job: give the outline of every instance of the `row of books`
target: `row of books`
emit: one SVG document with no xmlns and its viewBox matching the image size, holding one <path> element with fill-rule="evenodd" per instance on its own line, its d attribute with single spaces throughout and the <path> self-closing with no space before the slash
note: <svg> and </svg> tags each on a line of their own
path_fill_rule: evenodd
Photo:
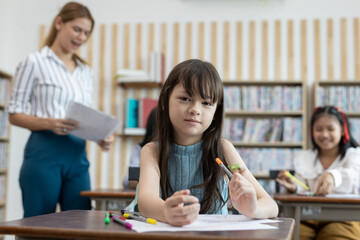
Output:
<svg viewBox="0 0 360 240">
<path fill-rule="evenodd" d="M 298 143 L 302 141 L 302 118 L 284 117 L 286 118 L 266 118 L 262 119 L 254 118 L 225 118 L 224 125 L 224 137 L 234 142 L 285 142 Z"/>
<path fill-rule="evenodd" d="M 128 128 L 146 128 L 146 126 L 147 120 L 152 110 L 157 106 L 158 100 L 159 99 L 146 98 L 142 98 L 138 99 L 128 98 L 125 103 L 125 129 Z"/>
<path fill-rule="evenodd" d="M 266 86 L 246 86 L 242 87 L 238 86 L 224 86 L 224 95 L 225 111 L 302 111 L 302 86 L 272 86 L 274 87 Z"/>
<path fill-rule="evenodd" d="M 7 169 L 7 164 L 8 148 L 8 143 L 4 142 L 0 142 L 0 170 L 3 169 Z"/>
<path fill-rule="evenodd" d="M 163 83 L 165 79 L 165 59 L 164 55 L 160 52 L 155 51 L 150 53 L 149 60 L 150 58 L 149 64 L 149 68 L 147 72 L 147 70 L 139 69 L 123 69 L 125 68 L 118 69 L 115 76 L 118 82 L 131 82 L 144 81 L 161 82 Z"/>
<path fill-rule="evenodd" d="M 6 80 L 7 79 L 0 78 L 0 105 L 4 105 L 8 102 L 10 90 L 10 81 Z"/>
<path fill-rule="evenodd" d="M 8 137 L 9 132 L 8 121 L 8 113 L 4 111 L 0 110 L 0 137 Z"/>
<path fill-rule="evenodd" d="M 292 149 L 286 148 L 237 148 L 238 152 L 244 161 L 246 165 L 252 174 L 255 175 L 268 176 L 270 170 L 293 169 L 293 163 L 294 155 L 301 150 L 296 148 Z"/>
<path fill-rule="evenodd" d="M 321 87 L 317 88 L 317 106 L 326 105 L 334 105 L 340 108 L 344 111 L 353 112 L 360 112 L 360 106 L 358 98 L 360 95 L 360 86 L 328 86 L 326 87 Z"/>
<path fill-rule="evenodd" d="M 0 203 L 3 202 L 5 202 L 6 198 L 6 176 L 4 175 L 0 175 Z"/>
</svg>

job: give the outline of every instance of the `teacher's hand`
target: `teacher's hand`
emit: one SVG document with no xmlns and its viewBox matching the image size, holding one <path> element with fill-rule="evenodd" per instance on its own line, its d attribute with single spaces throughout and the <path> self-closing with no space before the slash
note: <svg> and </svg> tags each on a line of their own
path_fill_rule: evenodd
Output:
<svg viewBox="0 0 360 240">
<path fill-rule="evenodd" d="M 55 134 L 60 135 L 66 135 L 71 131 L 77 129 L 78 129 L 79 122 L 73 120 L 65 119 L 49 119 L 50 130 L 52 130 Z"/>
<path fill-rule="evenodd" d="M 109 137 L 105 139 L 98 142 L 98 145 L 101 147 L 102 151 L 109 151 L 111 148 L 111 146 L 114 140 L 114 136 L 112 135 L 109 136 Z"/>
</svg>

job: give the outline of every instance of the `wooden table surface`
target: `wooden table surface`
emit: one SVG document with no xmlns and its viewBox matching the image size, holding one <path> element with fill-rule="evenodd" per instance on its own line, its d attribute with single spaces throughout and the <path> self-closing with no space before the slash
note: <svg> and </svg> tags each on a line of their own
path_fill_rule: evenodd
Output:
<svg viewBox="0 0 360 240">
<path fill-rule="evenodd" d="M 161 232 L 139 233 L 129 230 L 118 224 L 113 223 L 105 224 L 104 221 L 105 211 L 79 210 L 70 210 L 56 213 L 27 218 L 0 223 L 0 234 L 9 234 L 19 236 L 23 239 L 28 239 L 25 237 L 30 237 L 38 239 L 42 238 L 61 239 L 104 239 L 108 240 L 117 239 L 169 239 L 180 240 L 215 239 L 219 240 L 228 239 L 240 239 L 269 240 L 273 239 L 290 240 L 292 237 L 294 226 L 294 220 L 289 218 L 277 218 L 282 221 L 278 223 L 272 223 L 269 225 L 277 226 L 279 229 L 263 230 L 224 231 L 203 232 L 199 231 L 193 232 Z"/>
</svg>

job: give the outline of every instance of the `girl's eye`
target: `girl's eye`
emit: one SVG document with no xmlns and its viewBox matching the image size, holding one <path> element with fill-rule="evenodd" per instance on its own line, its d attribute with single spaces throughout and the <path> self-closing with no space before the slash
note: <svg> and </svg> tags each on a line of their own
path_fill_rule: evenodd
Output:
<svg viewBox="0 0 360 240">
<path fill-rule="evenodd" d="M 211 106 L 214 105 L 210 102 L 204 102 L 202 103 L 206 106 Z"/>
<path fill-rule="evenodd" d="M 82 30 L 78 27 L 74 27 L 74 29 L 73 27 L 74 31 L 79 32 Z"/>
<path fill-rule="evenodd" d="M 184 102 L 189 101 L 190 101 L 190 99 L 186 97 L 182 97 L 178 98 L 182 101 L 186 101 Z"/>
</svg>

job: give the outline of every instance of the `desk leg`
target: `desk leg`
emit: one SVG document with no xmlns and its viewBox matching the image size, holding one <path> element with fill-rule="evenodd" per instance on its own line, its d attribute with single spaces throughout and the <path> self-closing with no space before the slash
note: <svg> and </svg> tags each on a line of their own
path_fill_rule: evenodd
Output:
<svg viewBox="0 0 360 240">
<path fill-rule="evenodd" d="M 299 240 L 300 230 L 300 223 L 301 219 L 300 221 L 301 213 L 301 208 L 300 206 L 296 206 L 295 208 L 295 212 L 294 217 L 295 221 L 294 238 L 294 240 Z"/>
<path fill-rule="evenodd" d="M 96 208 L 96 210 L 106 210 L 107 201 L 101 200 L 95 200 Z"/>
<path fill-rule="evenodd" d="M 301 207 L 297 206 L 298 207 L 289 205 L 283 205 L 283 208 L 284 214 L 286 217 L 293 218 L 295 219 L 294 236 L 293 240 L 299 240 L 300 219 L 301 213 Z"/>
</svg>

